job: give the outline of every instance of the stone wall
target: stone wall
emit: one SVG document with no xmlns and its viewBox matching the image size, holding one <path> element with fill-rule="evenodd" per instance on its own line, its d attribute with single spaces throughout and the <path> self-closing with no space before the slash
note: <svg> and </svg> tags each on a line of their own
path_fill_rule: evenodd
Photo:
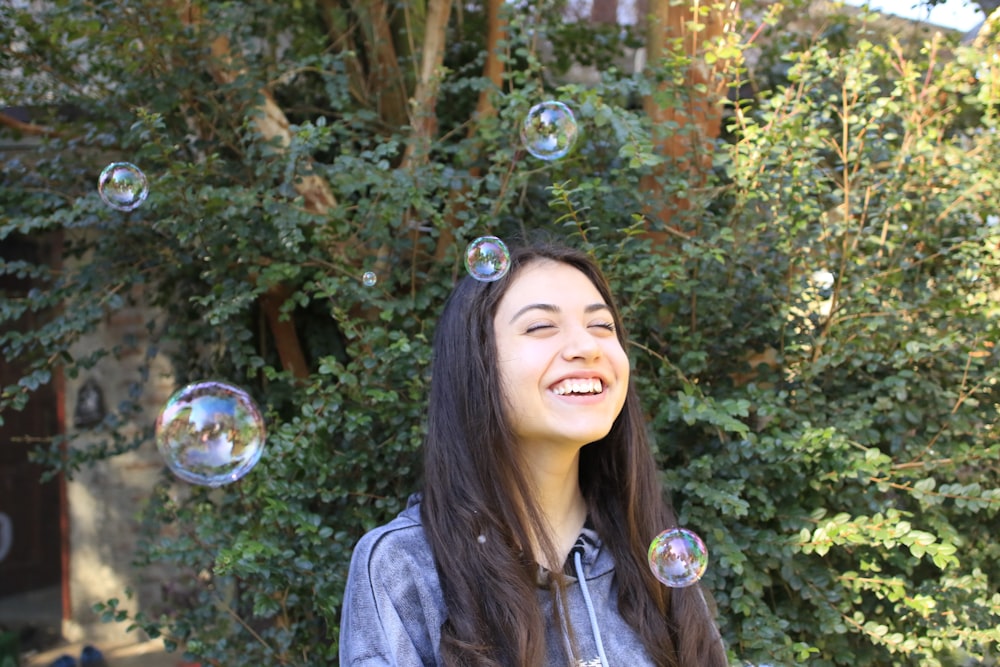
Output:
<svg viewBox="0 0 1000 667">
<path fill-rule="evenodd" d="M 142 639 L 125 633 L 127 623 L 102 623 L 92 605 L 112 598 L 120 599 L 122 608 L 132 611 L 158 603 L 166 573 L 136 568 L 132 563 L 139 531 L 139 515 L 164 467 L 153 442 L 149 439 L 137 449 L 85 467 L 66 482 L 69 535 L 69 618 L 63 622 L 63 634 L 68 640 L 99 642 Z M 141 381 L 140 367 L 146 362 L 147 322 L 155 313 L 142 307 L 132 307 L 109 315 L 101 327 L 83 337 L 77 346 L 81 352 L 129 341 L 130 345 L 116 358 L 107 357 L 79 378 L 66 378 L 64 398 L 68 433 L 74 433 L 74 419 L 84 383 L 100 388 L 105 408 L 110 411 L 129 397 L 135 383 Z M 137 434 L 154 423 L 160 408 L 173 390 L 173 382 L 167 362 L 162 356 L 155 358 L 141 397 L 142 412 L 125 428 L 128 435 Z M 87 435 L 73 440 L 75 448 L 93 444 Z M 127 600 L 126 590 L 134 594 Z"/>
</svg>

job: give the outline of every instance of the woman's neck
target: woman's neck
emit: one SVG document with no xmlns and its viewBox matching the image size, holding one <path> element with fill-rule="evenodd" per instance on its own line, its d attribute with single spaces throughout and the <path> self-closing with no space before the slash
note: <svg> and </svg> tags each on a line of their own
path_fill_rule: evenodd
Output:
<svg viewBox="0 0 1000 667">
<path fill-rule="evenodd" d="M 555 550 L 559 561 L 551 564 L 545 554 L 541 552 L 538 541 L 533 545 L 540 564 L 550 570 L 560 570 L 575 542 L 584 524 L 587 514 L 587 506 L 579 485 L 579 449 L 572 453 L 535 450 L 528 455 L 528 469 L 534 485 L 537 506 L 548 526 L 548 538 Z"/>
</svg>

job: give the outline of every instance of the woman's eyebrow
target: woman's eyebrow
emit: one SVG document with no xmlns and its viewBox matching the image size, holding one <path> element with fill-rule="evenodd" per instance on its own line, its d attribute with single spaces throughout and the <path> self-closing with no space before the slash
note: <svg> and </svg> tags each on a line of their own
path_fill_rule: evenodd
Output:
<svg viewBox="0 0 1000 667">
<path fill-rule="evenodd" d="M 562 310 L 554 304 L 538 303 L 527 305 L 518 310 L 510 320 L 510 324 L 514 322 L 526 312 L 536 309 L 551 313 L 557 313 Z M 600 310 L 605 310 L 610 312 L 610 307 L 604 303 L 592 303 L 584 307 L 584 312 L 588 314 Z"/>
</svg>

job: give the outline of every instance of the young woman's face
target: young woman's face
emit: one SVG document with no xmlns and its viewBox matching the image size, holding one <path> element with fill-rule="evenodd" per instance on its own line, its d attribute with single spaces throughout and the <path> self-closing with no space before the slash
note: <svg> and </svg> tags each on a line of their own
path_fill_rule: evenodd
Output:
<svg viewBox="0 0 1000 667">
<path fill-rule="evenodd" d="M 580 447 L 605 436 L 623 407 L 629 382 L 629 365 L 627 355 L 618 341 L 611 312 L 598 290 L 585 274 L 570 265 L 542 259 L 522 268 L 499 303 L 494 322 L 500 374 L 512 428 L 521 445 L 530 446 L 554 444 Z"/>
</svg>

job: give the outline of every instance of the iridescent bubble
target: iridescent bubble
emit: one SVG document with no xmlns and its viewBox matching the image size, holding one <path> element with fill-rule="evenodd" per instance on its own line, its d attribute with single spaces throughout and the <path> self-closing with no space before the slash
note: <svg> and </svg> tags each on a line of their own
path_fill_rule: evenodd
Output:
<svg viewBox="0 0 1000 667">
<path fill-rule="evenodd" d="M 506 273 L 509 267 L 510 254 L 506 244 L 496 236 L 484 236 L 475 239 L 467 246 L 465 256 L 465 266 L 470 275 L 477 280 L 485 282 L 491 282 L 499 279 Z"/>
<path fill-rule="evenodd" d="M 573 112 L 563 103 L 556 101 L 548 101 L 532 106 L 521 128 L 521 139 L 527 151 L 537 158 L 545 160 L 554 160 L 565 156 L 573 146 L 577 136 L 578 128 Z"/>
<path fill-rule="evenodd" d="M 190 483 L 214 487 L 239 480 L 253 468 L 262 456 L 265 439 L 265 425 L 259 409 L 249 395 L 239 387 L 220 381 L 202 381 L 187 385 L 173 394 L 162 409 L 155 424 L 155 438 L 157 447 L 171 471 L 179 478 Z"/>
<path fill-rule="evenodd" d="M 375 273 L 371 271 L 363 273 L 362 282 L 365 286 L 370 287 L 375 285 L 377 281 L 377 277 Z"/>
<path fill-rule="evenodd" d="M 103 201 L 111 207 L 121 211 L 131 211 L 144 202 L 148 195 L 148 183 L 146 177 L 140 169 L 133 164 L 126 162 L 116 162 L 108 165 L 100 174 L 98 186 L 98 191 Z"/>
<path fill-rule="evenodd" d="M 684 528 L 672 528 L 662 532 L 653 539 L 648 550 L 648 563 L 655 577 L 666 586 L 674 588 L 687 587 L 699 581 L 707 568 L 708 556 L 705 544 L 697 534 Z"/>
</svg>

